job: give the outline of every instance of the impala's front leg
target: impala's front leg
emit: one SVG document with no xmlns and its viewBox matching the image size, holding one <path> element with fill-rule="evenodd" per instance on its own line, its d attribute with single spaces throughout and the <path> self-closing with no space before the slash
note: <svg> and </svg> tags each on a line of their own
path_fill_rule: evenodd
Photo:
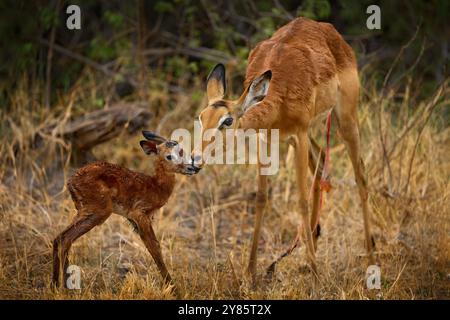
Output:
<svg viewBox="0 0 450 320">
<path fill-rule="evenodd" d="M 300 131 L 297 135 L 297 147 L 295 150 L 295 164 L 298 188 L 299 196 L 299 204 L 302 221 L 301 221 L 303 232 L 305 236 L 308 259 L 312 270 L 317 276 L 317 271 L 315 259 L 315 253 L 313 239 L 310 224 L 308 210 L 308 193 L 307 182 L 308 160 L 308 151 L 309 143 L 306 129 Z"/>
<path fill-rule="evenodd" d="M 262 223 L 263 216 L 265 207 L 267 202 L 267 176 L 261 174 L 261 165 L 258 165 L 258 188 L 256 196 L 256 215 L 255 226 L 252 240 L 252 244 L 249 261 L 248 270 L 249 275 L 251 275 L 253 283 L 255 285 L 256 277 L 257 251 L 258 245 Z"/>
<path fill-rule="evenodd" d="M 173 285 L 174 284 L 165 264 L 163 258 L 161 251 L 160 245 L 157 239 L 152 226 L 151 221 L 151 216 L 145 214 L 138 215 L 131 218 L 138 224 L 139 234 L 141 238 L 156 264 L 159 271 L 166 284 Z M 179 294 L 175 286 L 175 292 L 177 295 Z"/>
<path fill-rule="evenodd" d="M 254 230 L 253 235 L 248 267 L 247 271 L 252 280 L 254 286 L 256 283 L 257 256 L 257 252 L 259 240 L 264 212 L 267 202 L 267 175 L 261 174 L 262 170 L 262 165 L 260 162 L 258 156 L 258 183 L 255 204 L 256 217 Z M 236 127 L 236 129 L 246 130 L 251 128 L 251 122 L 245 121 L 246 118 L 240 118 Z M 258 142 L 258 155 L 259 153 L 260 144 Z"/>
</svg>

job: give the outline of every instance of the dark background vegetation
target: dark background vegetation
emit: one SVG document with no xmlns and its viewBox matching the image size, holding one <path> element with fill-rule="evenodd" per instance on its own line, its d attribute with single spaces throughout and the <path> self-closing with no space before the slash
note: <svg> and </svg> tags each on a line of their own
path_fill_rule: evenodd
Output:
<svg viewBox="0 0 450 320">
<path fill-rule="evenodd" d="M 91 102 L 94 107 L 103 106 L 105 97 L 112 99 L 135 94 L 144 99 L 154 86 L 166 86 L 169 91 L 185 90 L 194 82 L 204 79 L 211 67 L 219 61 L 228 64 L 233 81 L 234 90 L 239 91 L 248 53 L 257 42 L 270 36 L 277 28 L 299 15 L 333 23 L 356 50 L 361 68 L 367 67 L 371 71 L 368 75 L 381 85 L 385 75 L 402 46 L 409 42 L 408 50 L 404 51 L 389 81 L 395 81 L 396 77 L 414 66 L 414 76 L 418 94 L 427 95 L 448 75 L 448 44 L 450 37 L 448 22 L 449 2 L 445 0 L 423 1 L 398 0 L 394 1 L 312 0 L 297 1 L 289 0 L 238 1 L 180 0 L 158 1 L 141 0 L 129 1 L 65 1 L 61 0 L 43 1 L 2 0 L 0 4 L 0 38 L 2 42 L 0 53 L 0 101 L 3 107 L 9 108 L 8 95 L 25 78 L 35 93 L 35 101 L 51 107 L 60 96 L 70 91 L 88 68 L 109 80 L 108 94 L 101 89 Z M 382 8 L 382 30 L 370 30 L 366 28 L 366 6 L 376 3 Z M 68 30 L 65 25 L 67 15 L 65 10 L 69 4 L 78 4 L 81 8 L 82 30 Z M 158 105 L 154 105 L 154 111 L 158 113 Z"/>
</svg>

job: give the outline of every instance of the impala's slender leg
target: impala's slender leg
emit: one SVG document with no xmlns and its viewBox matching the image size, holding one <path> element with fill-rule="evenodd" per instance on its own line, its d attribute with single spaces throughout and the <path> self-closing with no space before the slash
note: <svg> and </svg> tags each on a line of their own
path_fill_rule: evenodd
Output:
<svg viewBox="0 0 450 320">
<path fill-rule="evenodd" d="M 338 121 L 339 131 L 345 143 L 353 166 L 355 178 L 359 191 L 361 201 L 361 205 L 363 213 L 364 227 L 366 243 L 366 247 L 369 258 L 369 263 L 374 265 L 374 249 L 375 245 L 371 232 L 370 220 L 368 204 L 368 198 L 367 181 L 365 175 L 365 167 L 360 152 L 360 142 L 359 127 L 356 113 L 358 102 L 358 86 L 356 82 L 356 85 L 350 88 L 356 88 L 356 90 L 341 90 L 336 110 L 336 114 Z M 356 81 L 358 81 L 356 76 Z M 347 89 L 347 87 L 342 89 Z"/>
<path fill-rule="evenodd" d="M 295 151 L 296 171 L 297 180 L 299 196 L 299 204 L 303 230 L 305 236 L 308 259 L 312 270 L 317 276 L 317 271 L 315 259 L 315 253 L 312 234 L 310 224 L 308 209 L 308 191 L 307 182 L 308 160 L 308 150 L 309 144 L 307 132 L 307 129 L 300 129 L 297 135 L 297 147 Z"/>
<path fill-rule="evenodd" d="M 267 176 L 261 174 L 261 166 L 259 163 L 258 168 L 258 188 L 256 196 L 256 202 L 255 206 L 256 216 L 255 225 L 252 239 L 252 243 L 249 260 L 248 271 L 249 275 L 251 275 L 253 283 L 255 283 L 256 277 L 257 251 L 260 234 L 264 212 L 267 201 Z"/>
<path fill-rule="evenodd" d="M 308 162 L 309 167 L 313 176 L 313 204 L 310 225 L 313 238 L 313 246 L 315 252 L 317 249 L 317 241 L 320 234 L 319 214 L 320 204 L 320 178 L 322 174 L 322 170 L 324 165 L 324 154 L 314 139 L 310 135 L 309 140 L 310 140 L 308 156 L 309 161 Z M 270 264 L 266 271 L 266 273 L 270 278 L 275 271 L 276 265 L 284 258 L 291 254 L 294 249 L 298 246 L 298 244 L 302 230 L 298 230 L 297 235 L 290 247 L 275 260 Z M 296 151 L 297 150 L 298 142 L 297 137 L 291 137 L 290 143 Z"/>
<path fill-rule="evenodd" d="M 167 269 L 162 256 L 160 245 L 153 230 L 151 222 L 151 216 L 143 214 L 137 218 L 133 218 L 138 226 L 140 236 L 146 247 L 150 253 L 156 264 L 164 280 L 168 284 L 173 284 L 172 279 Z"/>
<path fill-rule="evenodd" d="M 52 281 L 53 285 L 57 287 L 59 285 L 60 269 L 63 268 L 64 278 L 65 280 L 67 277 L 66 272 L 68 265 L 68 253 L 73 242 L 96 226 L 104 222 L 111 214 L 92 214 L 87 214 L 89 215 L 79 214 L 77 215 L 72 223 L 60 234 L 56 237 L 53 243 L 53 276 Z"/>
<path fill-rule="evenodd" d="M 312 213 L 310 222 L 310 226 L 313 233 L 313 238 L 314 250 L 317 251 L 317 241 L 320 234 L 319 214 L 320 204 L 320 182 L 322 174 L 322 170 L 324 165 L 324 154 L 314 139 L 310 135 L 309 140 L 310 140 L 309 151 L 309 162 L 308 162 L 310 170 L 313 176 L 313 186 Z"/>
<path fill-rule="evenodd" d="M 357 122 L 352 119 L 340 119 L 340 132 L 346 143 L 347 149 L 352 163 L 361 201 L 361 205 L 363 213 L 364 227 L 366 243 L 366 247 L 369 257 L 369 263 L 374 265 L 374 258 L 373 254 L 374 248 L 374 244 L 370 228 L 367 182 L 365 176 L 365 170 L 363 161 L 360 155 L 360 147 L 359 132 Z"/>
</svg>

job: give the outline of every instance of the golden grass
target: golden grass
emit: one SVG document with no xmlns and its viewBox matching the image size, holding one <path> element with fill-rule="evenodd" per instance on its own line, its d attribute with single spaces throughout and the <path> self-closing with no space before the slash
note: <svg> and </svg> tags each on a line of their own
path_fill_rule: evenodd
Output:
<svg viewBox="0 0 450 320">
<path fill-rule="evenodd" d="M 367 290 L 365 283 L 366 262 L 361 211 L 350 162 L 340 139 L 334 139 L 331 166 L 333 189 L 326 197 L 321 215 L 323 232 L 319 242 L 317 255 L 320 283 L 315 283 L 311 274 L 304 271 L 305 255 L 303 246 L 280 263 L 272 281 L 259 279 L 255 289 L 244 278 L 254 219 L 252 194 L 255 190 L 255 167 L 238 165 L 209 167 L 193 178 L 179 176 L 177 188 L 169 202 L 155 218 L 156 233 L 160 239 L 167 265 L 184 298 L 195 299 L 423 299 L 450 298 L 449 142 L 449 127 L 434 125 L 448 105 L 449 86 L 445 85 L 439 95 L 419 102 L 412 109 L 408 96 L 392 93 L 382 100 L 373 97 L 364 99 L 360 109 L 362 149 L 368 173 L 373 227 L 382 274 L 382 290 Z M 82 267 L 82 290 L 50 290 L 52 240 L 69 222 L 75 211 L 67 190 L 55 192 L 70 172 L 67 165 L 51 178 L 42 170 L 44 159 L 47 166 L 64 157 L 71 146 L 65 146 L 53 136 L 47 136 L 42 150 L 32 150 L 27 144 L 32 133 L 38 131 L 45 119 L 63 119 L 71 101 L 63 101 L 56 115 L 37 107 L 25 108 L 33 104 L 24 94 L 16 94 L 13 113 L 0 115 L 4 126 L 0 144 L 0 299 L 173 299 L 173 294 L 163 284 L 152 259 L 139 238 L 121 217 L 115 216 L 77 241 L 70 252 L 71 263 Z M 265 217 L 258 259 L 258 271 L 261 276 L 272 260 L 289 245 L 295 234 L 299 216 L 295 203 L 296 191 L 291 164 L 282 165 L 278 175 L 271 178 L 271 197 Z M 94 150 L 96 157 L 145 171 L 146 159 L 139 148 L 140 137 L 123 136 Z M 187 112 L 189 96 L 181 97 L 163 132 L 167 133 L 175 127 L 192 127 L 192 112 Z M 389 169 L 384 165 L 379 123 L 380 116 L 384 143 L 388 149 L 401 138 L 390 158 Z M 434 114 L 426 125 L 425 120 L 435 104 Z M 400 138 L 415 117 L 419 120 Z M 161 119 L 154 119 L 150 127 L 155 129 Z M 20 147 L 16 153 L 12 146 L 18 143 Z M 409 168 L 414 153 L 410 175 Z"/>
</svg>

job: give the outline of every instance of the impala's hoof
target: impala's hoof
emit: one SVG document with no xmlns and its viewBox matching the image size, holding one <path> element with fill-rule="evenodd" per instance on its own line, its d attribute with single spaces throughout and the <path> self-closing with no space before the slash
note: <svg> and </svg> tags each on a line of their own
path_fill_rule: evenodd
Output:
<svg viewBox="0 0 450 320">
<path fill-rule="evenodd" d="M 273 276 L 275 272 L 276 268 L 276 262 L 273 262 L 266 270 L 266 277 L 270 279 L 272 279 Z"/>
</svg>

